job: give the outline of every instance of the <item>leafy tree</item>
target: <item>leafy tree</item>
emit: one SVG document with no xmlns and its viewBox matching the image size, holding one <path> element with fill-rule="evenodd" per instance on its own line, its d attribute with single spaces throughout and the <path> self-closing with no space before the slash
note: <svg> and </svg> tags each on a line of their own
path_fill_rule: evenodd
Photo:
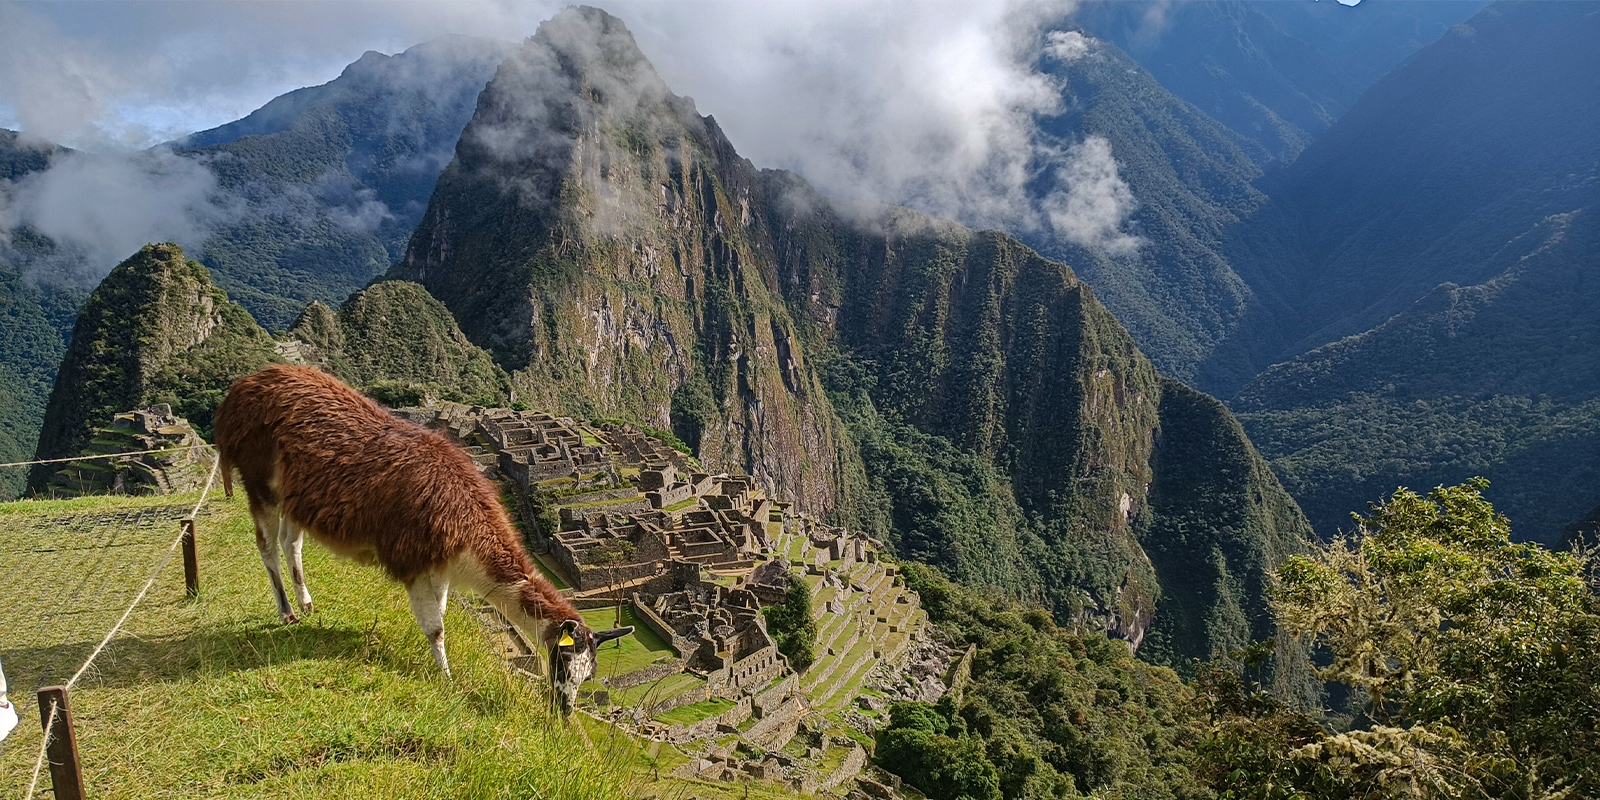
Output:
<svg viewBox="0 0 1600 800">
<path fill-rule="evenodd" d="M 788 658 L 791 668 L 802 673 L 815 659 L 817 625 L 812 610 L 811 596 L 808 586 L 791 575 L 784 602 L 763 607 L 762 612 L 767 622 L 768 632 L 773 638 L 780 652 Z"/>
<path fill-rule="evenodd" d="M 1600 787 L 1600 623 L 1586 553 L 1554 553 L 1534 544 L 1513 543 L 1507 521 L 1481 496 L 1487 482 L 1479 479 L 1458 486 L 1437 488 L 1425 497 L 1403 488 L 1357 521 L 1356 533 L 1289 560 L 1281 570 L 1274 604 L 1283 632 L 1306 639 L 1332 656 L 1321 676 L 1351 687 L 1364 699 L 1360 728 L 1293 749 L 1288 758 L 1313 766 L 1323 789 L 1305 796 L 1508 797 L 1595 796 Z"/>
<path fill-rule="evenodd" d="M 941 710 L 953 712 L 953 706 L 944 702 L 941 707 L 919 702 L 899 702 L 890 707 L 890 724 L 876 734 L 876 752 L 880 763 L 892 765 L 900 775 L 929 796 L 957 800 L 998 800 L 1002 797 L 998 769 L 986 755 L 983 740 L 967 734 L 965 724 L 959 716 L 947 717 Z"/>
</svg>

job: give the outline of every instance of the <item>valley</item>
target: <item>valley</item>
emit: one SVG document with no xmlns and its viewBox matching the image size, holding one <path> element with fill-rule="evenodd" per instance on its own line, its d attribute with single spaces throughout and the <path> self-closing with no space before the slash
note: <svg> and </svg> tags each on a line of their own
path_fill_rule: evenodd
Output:
<svg viewBox="0 0 1600 800">
<path fill-rule="evenodd" d="M 204 483 L 214 410 L 232 381 L 273 363 L 310 364 L 460 445 L 498 486 L 541 570 L 595 627 L 634 626 L 581 691 L 581 722 L 551 729 L 537 692 L 545 654 L 487 605 L 465 596 L 450 611 L 453 648 L 471 650 L 466 686 L 449 688 L 412 662 L 405 610 L 376 588 L 346 591 L 375 621 L 338 611 L 308 628 L 279 630 L 233 593 L 148 606 L 89 698 L 87 749 L 108 764 L 96 792 L 405 794 L 414 785 L 444 795 L 614 797 L 1074 798 L 1551 797 L 1593 789 L 1589 740 L 1558 741 L 1528 726 L 1532 711 L 1583 728 L 1599 662 L 1585 642 L 1600 609 L 1584 544 L 1600 515 L 1600 375 L 1592 274 L 1600 248 L 1600 4 L 1590 0 L 1090 1 L 1067 8 L 948 11 L 951 43 L 928 27 L 873 28 L 903 10 L 892 3 L 855 21 L 893 47 L 931 35 L 970 79 L 903 123 L 952 126 L 902 154 L 783 139 L 728 102 L 727 52 L 681 53 L 673 9 L 565 7 L 512 34 L 444 23 L 391 56 L 369 49 L 331 80 L 282 93 L 244 117 L 142 149 L 0 129 L 0 571 L 54 592 L 74 568 L 47 564 L 53 534 L 121 542 Z M 822 59 L 816 77 L 890 93 L 900 76 L 873 73 L 793 25 L 769 30 L 774 86 L 787 59 Z M 3 652 L 15 697 L 74 652 L 24 616 Z M 225 580 L 257 588 L 240 500 L 211 500 L 205 517 Z M 129 720 L 177 738 L 202 727 L 234 744 L 229 766 L 177 744 L 161 757 L 120 730 Z M 270 745 L 258 729 L 262 704 L 284 703 L 317 745 Z M 395 695 L 410 692 L 443 721 L 413 736 Z M 584 787 L 554 777 L 560 753 L 580 750 Z M 858 12 L 797 5 L 820 28 Z M 139 195 L 123 215 L 147 226 L 106 225 L 105 207 Z M 303 692 L 360 718 L 318 720 Z M 94 616 L 80 593 L 58 599 L 65 617 Z M 130 767 L 153 758 L 171 773 L 146 784 Z M 840 124 L 874 125 L 868 93 Z M 727 25 L 758 25 L 776 8 L 729 13 Z M 1391 774 L 1373 765 L 1406 748 L 1420 755 Z M 319 556 L 316 565 L 360 584 L 360 569 Z M 173 685 L 212 699 L 153 702 Z M 855 185 L 894 173 L 901 195 Z M 818 113 L 801 91 L 792 114 Z"/>
</svg>

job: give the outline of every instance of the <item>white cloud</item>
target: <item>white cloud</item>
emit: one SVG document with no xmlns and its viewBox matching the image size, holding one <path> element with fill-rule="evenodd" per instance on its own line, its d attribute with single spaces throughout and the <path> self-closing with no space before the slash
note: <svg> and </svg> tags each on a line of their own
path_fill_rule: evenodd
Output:
<svg viewBox="0 0 1600 800">
<path fill-rule="evenodd" d="M 1118 255 L 1131 253 L 1138 248 L 1140 240 L 1124 231 L 1124 226 L 1138 205 L 1130 187 L 1120 178 L 1110 143 L 1104 137 L 1092 136 L 1066 150 L 1056 170 L 1058 185 L 1066 187 L 1044 200 L 1044 209 L 1055 232 L 1072 243 Z"/>
<path fill-rule="evenodd" d="M 1069 63 L 1079 60 L 1088 54 L 1091 44 L 1094 40 L 1077 31 L 1052 31 L 1047 34 L 1045 49 L 1046 54 L 1058 61 L 1065 63 Z"/>
<path fill-rule="evenodd" d="M 9 228 L 22 223 L 53 239 L 61 248 L 84 257 L 78 267 L 89 274 L 51 277 L 93 281 L 146 243 L 172 241 L 189 248 L 198 248 L 213 226 L 227 219 L 232 211 L 218 200 L 216 178 L 201 162 L 159 149 L 126 154 L 98 155 L 77 152 L 58 157 L 48 170 L 31 174 L 12 184 L 0 183 L 0 225 Z"/>
<path fill-rule="evenodd" d="M 1027 187 L 1042 171 L 1079 176 L 1070 186 L 1087 187 L 1084 157 L 1055 166 L 1061 154 L 1037 143 L 1033 120 L 1059 107 L 1061 85 L 1035 69 L 1042 48 L 1061 61 L 1082 56 L 1093 41 L 1072 32 L 1045 33 L 1071 10 L 1073 0 L 987 2 L 814 0 L 809 2 L 657 2 L 630 0 L 603 5 L 623 19 L 673 91 L 694 97 L 701 113 L 714 115 L 740 153 L 761 166 L 790 168 L 845 203 L 899 202 L 974 225 L 1022 230 L 1048 225 L 1107 247 L 1128 247 L 1133 237 L 1105 234 L 1106 211 L 1133 207 L 1112 166 L 1109 180 L 1038 203 Z M 0 6 L 0 107 L 31 133 L 63 143 L 99 149 L 156 142 L 241 117 L 280 93 L 329 80 L 368 48 L 390 53 L 447 32 L 521 40 L 565 3 L 493 0 L 488 2 L 134 3 Z M 358 206 L 352 224 L 369 225 L 381 211 Z"/>
</svg>

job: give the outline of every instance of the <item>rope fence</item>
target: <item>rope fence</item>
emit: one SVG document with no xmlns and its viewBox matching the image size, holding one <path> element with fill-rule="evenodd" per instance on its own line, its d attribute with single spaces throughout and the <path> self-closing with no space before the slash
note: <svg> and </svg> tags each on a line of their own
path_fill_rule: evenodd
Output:
<svg viewBox="0 0 1600 800">
<path fill-rule="evenodd" d="M 115 623 L 64 685 L 41 688 L 39 695 L 43 735 L 25 799 L 32 800 L 37 792 L 40 775 L 46 762 L 50 762 L 54 794 L 58 800 L 80 800 L 83 796 L 82 781 L 66 698 L 68 693 L 118 634 L 135 609 L 150 591 L 180 546 L 184 549 L 186 568 L 186 588 L 190 596 L 195 595 L 194 519 L 208 497 L 217 476 L 220 459 L 215 459 L 198 500 L 180 525 L 180 533 L 167 547 L 164 554 L 142 587 Z M 189 449 L 194 446 L 168 449 L 168 452 Z M 138 453 L 120 453 L 110 455 L 133 455 Z M 46 701 L 49 705 L 48 715 L 44 711 Z M 25 464 L 7 464 L 2 466 L 20 466 Z M 58 745 L 52 754 L 52 744 Z M 48 461 L 27 463 L 52 463 Z"/>
<path fill-rule="evenodd" d="M 114 458 L 128 456 L 171 453 L 200 448 L 212 448 L 210 444 L 195 444 L 178 447 L 153 449 L 148 450 L 82 455 L 70 457 L 14 462 L 0 464 L 0 468 L 27 466 L 56 463 L 65 463 L 103 458 Z"/>
</svg>

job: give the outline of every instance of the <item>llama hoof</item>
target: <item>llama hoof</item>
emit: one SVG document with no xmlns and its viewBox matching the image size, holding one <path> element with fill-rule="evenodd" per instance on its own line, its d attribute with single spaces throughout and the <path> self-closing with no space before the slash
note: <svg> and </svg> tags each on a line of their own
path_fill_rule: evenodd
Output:
<svg viewBox="0 0 1600 800">
<path fill-rule="evenodd" d="M 302 609 L 303 613 L 308 616 L 315 614 L 315 609 L 313 604 L 308 602 L 308 603 L 303 604 Z"/>
<path fill-rule="evenodd" d="M 286 612 L 282 614 L 282 622 L 286 625 L 291 625 L 298 624 L 300 620 L 298 616 L 292 612 Z"/>
</svg>

